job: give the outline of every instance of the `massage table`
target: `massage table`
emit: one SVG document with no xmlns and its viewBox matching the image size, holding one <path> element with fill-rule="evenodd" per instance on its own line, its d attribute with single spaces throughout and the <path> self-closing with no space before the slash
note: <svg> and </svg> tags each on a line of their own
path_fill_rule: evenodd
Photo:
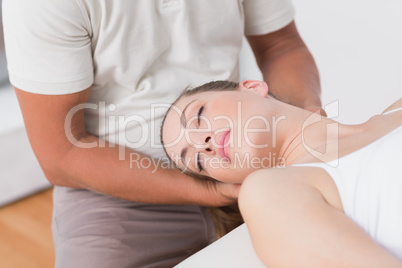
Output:
<svg viewBox="0 0 402 268">
<path fill-rule="evenodd" d="M 265 268 L 264 264 L 261 261 L 256 254 L 252 246 L 250 238 L 246 225 L 244 223 L 218 240 L 193 255 L 174 267 L 179 268 L 223 268 L 221 267 L 240 268 L 250 267 L 255 268 Z"/>
</svg>

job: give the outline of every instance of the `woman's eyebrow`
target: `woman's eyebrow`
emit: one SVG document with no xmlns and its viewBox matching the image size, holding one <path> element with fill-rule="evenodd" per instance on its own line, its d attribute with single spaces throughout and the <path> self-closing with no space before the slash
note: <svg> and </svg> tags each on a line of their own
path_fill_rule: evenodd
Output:
<svg viewBox="0 0 402 268">
<path fill-rule="evenodd" d="M 186 105 L 182 112 L 181 116 L 180 117 L 180 121 L 182 125 L 186 128 L 186 123 L 185 112 L 189 105 L 195 101 L 194 99 L 193 101 L 192 101 Z"/>
</svg>

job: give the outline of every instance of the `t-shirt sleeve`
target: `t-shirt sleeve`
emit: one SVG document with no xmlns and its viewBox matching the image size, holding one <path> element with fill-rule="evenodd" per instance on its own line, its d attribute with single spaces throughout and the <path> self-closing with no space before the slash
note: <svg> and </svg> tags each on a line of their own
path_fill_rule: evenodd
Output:
<svg viewBox="0 0 402 268">
<path fill-rule="evenodd" d="M 280 29 L 289 24 L 294 18 L 295 14 L 295 10 L 291 0 L 243 0 L 243 5 L 245 17 L 245 35 L 261 35 L 270 33 Z"/>
<path fill-rule="evenodd" d="M 12 85 L 22 90 L 34 93 L 51 95 L 66 94 L 82 91 L 93 84 L 93 67 L 91 47 L 91 32 L 89 20 L 80 4 L 79 0 L 3 0 L 3 17 L 6 52 L 10 81 Z"/>
</svg>

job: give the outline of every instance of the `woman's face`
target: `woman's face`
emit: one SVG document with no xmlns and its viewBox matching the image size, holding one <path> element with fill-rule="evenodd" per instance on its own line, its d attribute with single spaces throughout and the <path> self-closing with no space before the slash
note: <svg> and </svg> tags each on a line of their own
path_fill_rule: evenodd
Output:
<svg viewBox="0 0 402 268">
<path fill-rule="evenodd" d="M 241 183 L 248 174 L 257 169 L 270 167 L 273 154 L 277 151 L 274 145 L 275 141 L 269 116 L 270 109 L 269 105 L 271 98 L 267 97 L 268 89 L 264 82 L 256 81 L 245 81 L 240 84 L 238 91 L 212 91 L 200 93 L 191 96 L 183 97 L 174 105 L 168 113 L 163 128 L 163 138 L 166 151 L 173 161 L 183 170 L 189 170 L 195 173 L 211 177 L 223 182 Z"/>
</svg>

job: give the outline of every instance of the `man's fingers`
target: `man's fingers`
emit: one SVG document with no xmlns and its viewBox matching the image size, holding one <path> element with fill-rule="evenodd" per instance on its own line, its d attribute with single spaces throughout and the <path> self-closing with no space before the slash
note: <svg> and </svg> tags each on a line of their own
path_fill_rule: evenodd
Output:
<svg viewBox="0 0 402 268">
<path fill-rule="evenodd" d="M 237 201 L 240 189 L 240 184 L 221 183 L 220 182 L 217 186 L 220 193 L 229 199 L 233 201 Z"/>
<path fill-rule="evenodd" d="M 308 106 L 310 107 L 306 107 L 305 109 L 312 112 L 319 114 L 325 117 L 327 117 L 327 113 L 326 112 L 322 107 L 316 106 Z"/>
</svg>

